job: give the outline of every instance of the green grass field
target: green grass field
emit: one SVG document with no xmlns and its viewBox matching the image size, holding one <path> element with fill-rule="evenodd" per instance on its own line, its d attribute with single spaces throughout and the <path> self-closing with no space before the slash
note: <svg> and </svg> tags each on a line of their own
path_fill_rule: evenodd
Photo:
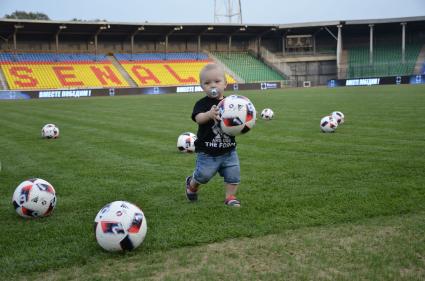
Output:
<svg viewBox="0 0 425 281">
<path fill-rule="evenodd" d="M 224 206 L 224 191 L 221 177 L 217 176 L 200 191 L 199 203 L 187 203 L 184 192 L 184 178 L 193 171 L 195 155 L 178 152 L 176 147 L 177 135 L 188 130 L 196 133 L 197 126 L 190 118 L 193 105 L 203 94 L 189 94 L 11 101 L 0 101 L 0 230 L 0 280 L 231 280 L 425 280 L 425 86 L 384 86 L 377 87 L 288 89 L 262 92 L 254 91 L 239 92 L 250 98 L 259 112 L 267 106 L 275 111 L 275 119 L 271 121 L 258 120 L 254 129 L 246 135 L 237 137 L 242 180 L 238 195 L 243 208 L 235 209 Z M 148 232 L 144 243 L 133 252 L 114 254 L 103 251 L 94 239 L 93 221 L 97 213 L 105 204 L 117 200 L 127 200 L 143 208 L 148 224 Z M 11 203 L 12 194 L 21 181 L 37 176 L 48 181 L 56 188 L 58 203 L 51 217 L 27 221 L 16 214 Z M 346 121 L 334 134 L 322 134 L 319 128 L 320 118 L 336 110 L 345 113 Z M 55 140 L 40 139 L 40 128 L 47 123 L 55 123 L 60 129 L 60 138 Z"/>
</svg>

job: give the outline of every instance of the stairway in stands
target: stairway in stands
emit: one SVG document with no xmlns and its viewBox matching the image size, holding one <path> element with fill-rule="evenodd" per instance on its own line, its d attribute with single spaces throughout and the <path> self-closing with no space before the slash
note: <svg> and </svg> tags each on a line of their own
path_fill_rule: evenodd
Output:
<svg viewBox="0 0 425 281">
<path fill-rule="evenodd" d="M 122 66 L 117 60 L 114 56 L 108 55 L 107 57 L 112 63 L 124 78 L 128 83 L 131 87 L 138 87 L 137 85 L 126 71 Z"/>
<path fill-rule="evenodd" d="M 7 90 L 9 89 L 7 85 L 7 83 L 5 77 L 3 73 L 3 71 L 0 67 L 0 90 Z"/>
<path fill-rule="evenodd" d="M 415 65 L 414 74 L 422 74 L 422 70 L 424 70 L 425 73 L 425 43 L 421 48 L 420 52 L 419 54 Z"/>
</svg>

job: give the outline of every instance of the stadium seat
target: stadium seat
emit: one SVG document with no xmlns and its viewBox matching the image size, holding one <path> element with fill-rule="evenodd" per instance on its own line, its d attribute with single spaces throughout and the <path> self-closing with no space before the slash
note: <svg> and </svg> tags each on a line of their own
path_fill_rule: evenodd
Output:
<svg viewBox="0 0 425 281">
<path fill-rule="evenodd" d="M 374 49 L 372 65 L 369 62 L 369 47 L 353 47 L 348 50 L 348 63 L 349 65 L 347 78 L 382 76 L 409 75 L 413 74 L 414 69 L 418 55 L 422 46 L 421 44 L 407 44 L 405 50 L 405 62 L 402 64 L 402 53 L 400 45 L 385 44 L 387 45 L 378 46 Z"/>
<path fill-rule="evenodd" d="M 142 54 L 115 54 L 115 58 L 119 61 L 122 66 L 136 84 L 141 87 L 154 86 L 167 86 L 190 85 L 199 85 L 199 73 L 202 68 L 211 61 L 206 54 L 202 53 L 144 53 Z M 235 81 L 231 76 L 227 75 L 228 83 L 234 83 Z"/>
<path fill-rule="evenodd" d="M 128 87 L 129 85 L 112 63 L 107 59 L 106 55 L 83 54 L 64 54 L 34 53 L 2 53 L 0 56 L 0 64 L 10 89 L 47 89 L 60 88 L 113 87 Z"/>
<path fill-rule="evenodd" d="M 259 60 L 255 58 L 247 52 L 233 52 L 229 53 L 217 52 L 213 52 L 214 56 L 216 57 L 246 82 L 254 82 L 273 81 L 277 81 L 284 80 L 285 78 L 268 66 Z"/>
</svg>

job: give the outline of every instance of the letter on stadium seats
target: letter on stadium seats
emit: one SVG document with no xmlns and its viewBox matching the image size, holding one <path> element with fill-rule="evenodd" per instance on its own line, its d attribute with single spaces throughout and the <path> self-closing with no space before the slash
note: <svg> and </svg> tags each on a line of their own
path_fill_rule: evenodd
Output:
<svg viewBox="0 0 425 281">
<path fill-rule="evenodd" d="M 166 65 L 163 65 L 167 70 L 178 82 L 183 83 L 196 83 L 197 81 L 194 77 L 188 76 L 190 77 L 184 78 L 180 77 L 170 66 L 165 64 Z"/>
<path fill-rule="evenodd" d="M 14 66 L 10 68 L 10 74 L 19 79 L 14 81 L 17 86 L 24 87 L 35 87 L 38 83 L 38 82 L 35 78 L 27 74 L 32 74 L 33 72 L 34 71 L 30 68 L 25 66 Z"/>
<path fill-rule="evenodd" d="M 53 66 L 52 68 L 60 82 L 63 86 L 84 86 L 83 82 L 81 81 L 68 81 L 71 79 L 75 79 L 76 75 L 73 73 L 65 73 L 68 71 L 74 71 L 74 67 L 70 66 Z"/>
<path fill-rule="evenodd" d="M 159 84 L 160 82 L 160 81 L 149 69 L 139 65 L 134 65 L 131 69 L 134 74 L 140 82 L 140 83 L 145 84 L 147 84 L 147 80 L 153 80 L 154 82 Z M 142 75 L 139 71 L 139 70 L 143 70 L 147 75 L 148 76 L 142 76 Z"/>
<path fill-rule="evenodd" d="M 114 83 L 114 85 L 120 85 L 123 83 L 122 82 L 116 75 L 109 66 L 103 66 L 103 70 L 96 66 L 90 66 L 90 67 L 92 71 L 96 76 L 98 80 L 103 84 L 101 85 L 109 85 L 105 78 Z"/>
</svg>

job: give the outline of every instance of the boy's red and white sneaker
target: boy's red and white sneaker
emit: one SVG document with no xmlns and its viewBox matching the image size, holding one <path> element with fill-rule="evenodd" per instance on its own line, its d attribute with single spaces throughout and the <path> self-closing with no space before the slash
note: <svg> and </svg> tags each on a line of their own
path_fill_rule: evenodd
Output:
<svg viewBox="0 0 425 281">
<path fill-rule="evenodd" d="M 231 195 L 227 197 L 224 203 L 225 203 L 225 205 L 233 207 L 240 207 L 241 205 L 240 201 L 236 199 L 237 198 L 233 195 Z"/>
</svg>

